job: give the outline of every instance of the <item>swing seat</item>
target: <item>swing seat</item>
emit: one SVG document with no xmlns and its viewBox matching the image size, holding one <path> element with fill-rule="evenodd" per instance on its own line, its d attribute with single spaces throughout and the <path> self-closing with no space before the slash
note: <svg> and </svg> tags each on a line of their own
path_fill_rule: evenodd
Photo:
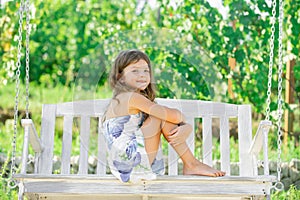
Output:
<svg viewBox="0 0 300 200">
<path fill-rule="evenodd" d="M 188 176 L 180 175 L 178 155 L 169 144 L 166 157 L 167 175 L 159 176 L 154 180 L 143 180 L 137 183 L 122 183 L 109 173 L 106 162 L 106 151 L 103 134 L 100 127 L 101 117 L 110 99 L 99 99 L 43 105 L 41 131 L 39 136 L 31 119 L 21 120 L 24 128 L 24 139 L 21 171 L 13 177 L 19 181 L 19 196 L 21 200 L 24 195 L 29 199 L 45 199 L 49 200 L 72 199 L 97 199 L 114 200 L 122 198 L 127 199 L 224 199 L 263 199 L 269 196 L 272 183 L 276 181 L 276 177 L 269 175 L 268 162 L 268 131 L 272 124 L 268 121 L 261 121 L 256 134 L 252 139 L 252 128 L 251 109 L 250 105 L 238 105 L 215 102 L 194 100 L 157 99 L 157 103 L 181 110 L 187 118 L 187 122 L 196 127 L 195 119 L 202 119 L 202 147 L 196 145 L 194 132 L 190 135 L 187 142 L 192 152 L 202 150 L 202 161 L 209 166 L 213 165 L 212 149 L 214 148 L 212 137 L 212 123 L 214 118 L 219 119 L 220 137 L 220 169 L 226 172 L 226 176 L 222 177 Z M 236 118 L 238 123 L 239 167 L 239 175 L 231 176 L 230 165 L 230 135 L 229 122 L 230 118 Z M 27 173 L 27 158 L 30 151 L 35 151 L 34 173 Z M 59 156 L 54 150 L 54 142 L 57 135 L 62 132 L 62 148 Z M 78 169 L 75 173 L 71 169 L 71 156 L 75 156 L 77 151 L 79 156 Z M 263 149 L 264 174 L 258 174 L 258 159 Z M 89 158 L 93 155 L 97 157 L 96 169 L 94 173 L 90 173 Z M 53 156 L 58 156 L 62 159 L 59 170 L 53 166 Z M 62 131 L 58 132 L 58 118 L 63 122 Z M 90 154 L 90 146 L 96 146 L 97 153 Z M 78 148 L 74 146 L 77 135 L 80 139 Z M 79 122 L 79 127 L 74 127 L 75 122 Z M 97 127 L 94 132 L 93 125 Z"/>
</svg>

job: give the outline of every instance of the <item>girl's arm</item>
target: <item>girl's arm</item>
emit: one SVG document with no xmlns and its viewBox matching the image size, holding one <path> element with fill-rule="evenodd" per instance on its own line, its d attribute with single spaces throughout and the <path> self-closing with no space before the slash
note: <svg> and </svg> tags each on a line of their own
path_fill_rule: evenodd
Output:
<svg viewBox="0 0 300 200">
<path fill-rule="evenodd" d="M 156 117 L 163 120 L 168 121 L 175 124 L 178 124 L 185 121 L 184 116 L 179 110 L 160 105 L 153 102 L 148 99 L 142 95 L 134 92 L 130 93 L 129 102 L 129 109 L 137 109 L 143 112 Z"/>
</svg>

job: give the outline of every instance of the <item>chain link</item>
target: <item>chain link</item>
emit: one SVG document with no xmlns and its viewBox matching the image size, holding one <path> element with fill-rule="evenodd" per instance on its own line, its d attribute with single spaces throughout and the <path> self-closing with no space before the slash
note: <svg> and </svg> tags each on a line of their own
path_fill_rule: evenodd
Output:
<svg viewBox="0 0 300 200">
<path fill-rule="evenodd" d="M 282 107 L 283 100 L 282 97 L 282 77 L 283 59 L 282 61 L 283 53 L 283 47 L 282 43 L 283 35 L 283 9 L 283 1 L 281 0 L 279 0 L 279 36 L 278 43 L 279 47 L 278 54 L 278 106 L 277 110 L 278 114 L 277 124 L 278 132 L 278 139 L 277 143 L 278 147 L 277 168 L 277 176 L 278 182 L 280 182 L 281 176 L 281 147 L 282 141 L 281 142 L 282 133 L 281 126 L 282 112 L 283 114 Z"/>
<path fill-rule="evenodd" d="M 29 0 L 26 0 L 26 6 L 25 4 L 26 14 L 26 119 L 30 118 L 29 117 L 29 48 L 30 30 L 30 23 L 29 25 L 30 19 L 29 5 L 30 6 Z"/>
<path fill-rule="evenodd" d="M 269 64 L 268 81 L 267 99 L 266 114 L 266 120 L 269 120 L 270 116 L 270 103 L 271 95 L 272 77 L 272 71 L 274 55 L 274 39 L 275 31 L 276 13 L 276 0 L 273 0 L 272 5 L 272 11 L 271 26 L 271 33 L 270 44 L 269 48 L 270 48 L 269 60 Z"/>
<path fill-rule="evenodd" d="M 21 62 L 22 52 L 21 54 L 22 46 L 22 28 L 23 20 L 24 8 L 24 4 L 23 0 L 21 0 L 19 11 L 19 24 L 18 35 L 19 33 L 18 41 L 18 45 L 17 60 L 16 64 L 17 68 L 16 73 L 16 86 L 15 91 L 16 93 L 15 98 L 14 117 L 14 131 L 12 145 L 12 149 L 11 168 L 11 176 L 9 181 L 8 182 L 8 187 L 12 188 L 16 187 L 16 183 L 13 179 L 13 176 L 16 172 L 16 141 L 17 133 L 18 113 L 19 96 L 20 90 L 20 74 Z"/>
</svg>

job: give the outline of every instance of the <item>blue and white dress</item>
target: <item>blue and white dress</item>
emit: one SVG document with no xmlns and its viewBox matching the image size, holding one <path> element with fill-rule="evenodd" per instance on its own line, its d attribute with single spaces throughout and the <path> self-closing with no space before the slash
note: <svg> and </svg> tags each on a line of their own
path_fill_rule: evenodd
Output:
<svg viewBox="0 0 300 200">
<path fill-rule="evenodd" d="M 162 151 L 160 146 L 156 157 L 154 161 L 151 166 L 150 166 L 144 143 L 144 137 L 142 132 L 140 128 L 144 120 L 144 116 L 142 112 L 138 112 L 140 113 L 135 114 L 117 117 L 109 119 L 104 121 L 103 126 L 103 132 L 105 137 L 108 154 L 108 164 L 113 175 L 123 182 L 137 182 L 142 179 L 147 180 L 155 179 L 157 175 L 164 175 L 164 164 Z"/>
</svg>

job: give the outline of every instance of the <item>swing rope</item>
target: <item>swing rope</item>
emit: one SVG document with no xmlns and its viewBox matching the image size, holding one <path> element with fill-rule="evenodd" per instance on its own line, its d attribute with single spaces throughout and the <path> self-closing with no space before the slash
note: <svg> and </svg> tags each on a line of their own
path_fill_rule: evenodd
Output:
<svg viewBox="0 0 300 200">
<path fill-rule="evenodd" d="M 10 176 L 8 182 L 8 187 L 12 189 L 16 187 L 17 187 L 17 183 L 13 178 L 13 177 L 17 170 L 16 167 L 16 147 L 17 129 L 18 119 L 19 105 L 20 83 L 20 78 L 22 50 L 22 43 L 23 21 L 24 11 L 26 15 L 26 46 L 25 44 L 26 52 L 26 119 L 30 118 L 29 117 L 29 45 L 30 27 L 29 20 L 30 22 L 29 4 L 30 6 L 29 0 L 25 1 L 21 0 L 20 4 L 19 13 L 18 44 L 17 60 L 16 64 L 17 68 L 16 73 L 16 86 L 15 90 L 16 94 L 15 96 L 14 119 L 14 128 L 13 126 L 14 131 L 12 143 L 12 154 L 11 163 Z"/>
</svg>

